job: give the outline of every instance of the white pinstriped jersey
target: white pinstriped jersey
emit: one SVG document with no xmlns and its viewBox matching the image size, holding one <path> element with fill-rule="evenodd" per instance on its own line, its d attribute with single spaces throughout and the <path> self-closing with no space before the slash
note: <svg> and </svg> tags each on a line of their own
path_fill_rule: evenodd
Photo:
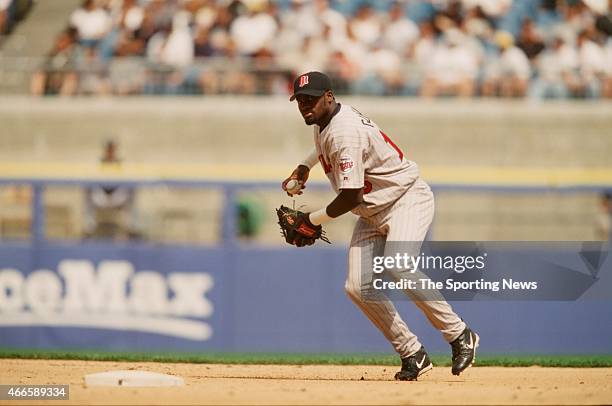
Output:
<svg viewBox="0 0 612 406">
<path fill-rule="evenodd" d="M 407 191 L 419 177 L 418 165 L 404 157 L 402 152 L 376 124 L 349 105 L 340 105 L 340 109 L 321 132 L 318 125 L 314 125 L 314 140 L 319 160 L 336 193 L 343 188 L 364 188 L 363 202 L 351 211 L 356 215 L 367 218 L 390 206 Z"/>
</svg>

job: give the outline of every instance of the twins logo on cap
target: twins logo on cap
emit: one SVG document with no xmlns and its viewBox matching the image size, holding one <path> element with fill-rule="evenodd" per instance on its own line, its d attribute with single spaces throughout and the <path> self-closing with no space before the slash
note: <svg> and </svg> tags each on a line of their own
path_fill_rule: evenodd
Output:
<svg viewBox="0 0 612 406">
<path fill-rule="evenodd" d="M 309 83 L 309 79 L 308 75 L 304 75 L 300 77 L 299 83 L 299 87 L 302 87 L 308 84 Z"/>
<path fill-rule="evenodd" d="M 313 72 L 308 72 L 296 77 L 293 83 L 294 94 L 290 97 L 290 101 L 295 100 L 298 95 L 306 95 L 314 97 L 320 97 L 328 90 L 332 89 L 331 81 L 328 76 L 320 72 L 312 71 Z"/>
</svg>

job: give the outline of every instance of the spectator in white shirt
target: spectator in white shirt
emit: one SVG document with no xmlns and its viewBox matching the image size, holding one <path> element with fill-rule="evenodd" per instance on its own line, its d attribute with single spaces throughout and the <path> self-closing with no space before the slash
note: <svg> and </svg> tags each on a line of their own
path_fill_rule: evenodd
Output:
<svg viewBox="0 0 612 406">
<path fill-rule="evenodd" d="M 322 33 L 327 36 L 331 47 L 336 48 L 344 42 L 346 38 L 346 31 L 347 21 L 343 14 L 329 7 L 329 0 L 314 0 L 313 2 L 315 14 L 317 19 L 321 24 Z M 329 29 L 329 33 L 325 34 L 325 29 Z"/>
<path fill-rule="evenodd" d="M 413 62 L 413 68 L 405 79 L 406 85 L 404 93 L 410 95 L 416 95 L 419 93 L 424 77 L 429 65 L 433 59 L 433 56 L 436 49 L 437 41 L 435 30 L 433 24 L 429 21 L 423 21 L 418 26 L 419 30 L 419 34 L 418 38 L 414 44 L 408 48 L 408 56 L 410 61 Z"/>
<path fill-rule="evenodd" d="M 322 71 L 327 67 L 328 62 L 331 52 L 331 48 L 328 41 L 320 36 L 312 37 L 307 37 L 303 38 L 302 43 L 299 47 L 287 50 L 279 55 L 278 60 L 280 66 L 293 72 Z"/>
<path fill-rule="evenodd" d="M 436 48 L 437 40 L 434 27 L 432 23 L 428 21 L 424 21 L 419 24 L 419 37 L 414 46 L 412 53 L 412 55 L 416 63 L 423 69 L 431 63 Z"/>
<path fill-rule="evenodd" d="M 110 31 L 112 24 L 109 14 L 103 9 L 98 7 L 94 0 L 85 0 L 80 8 L 74 11 L 70 17 L 70 24 L 77 29 L 81 44 L 90 47 L 95 47 L 106 35 Z"/>
<path fill-rule="evenodd" d="M 281 20 L 282 27 L 284 27 L 301 38 L 302 39 L 305 37 L 313 37 L 321 34 L 321 21 L 316 17 L 314 6 L 305 0 L 291 0 L 289 9 L 282 15 Z"/>
<path fill-rule="evenodd" d="M 519 48 L 514 45 L 514 39 L 510 33 L 500 31 L 496 35 L 496 41 L 501 53 L 488 67 L 482 89 L 483 96 L 522 97 L 526 95 L 528 84 L 531 74 L 531 68 L 528 60 L 524 52 Z"/>
<path fill-rule="evenodd" d="M 426 68 L 425 76 L 421 90 L 422 97 L 434 97 L 444 95 L 449 96 L 470 97 L 474 95 L 476 78 L 478 71 L 478 66 L 477 57 L 466 45 L 462 34 L 457 28 L 452 28 L 445 31 L 444 38 L 436 47 L 430 65 Z"/>
<path fill-rule="evenodd" d="M 191 17 L 189 13 L 185 11 L 181 11 L 176 13 L 173 18 L 172 26 L 172 30 L 169 35 L 161 54 L 161 62 L 176 68 L 184 68 L 188 66 L 193 62 L 194 54 L 194 40 L 189 26 Z"/>
<path fill-rule="evenodd" d="M 396 52 L 398 55 L 403 56 L 407 53 L 409 46 L 415 43 L 419 36 L 419 30 L 416 24 L 411 20 L 405 16 L 405 13 L 403 3 L 393 3 L 390 8 L 387 16 L 388 20 L 384 25 L 384 30 L 383 37 L 385 46 L 390 49 Z"/>
<path fill-rule="evenodd" d="M 137 4 L 137 0 L 124 0 L 120 2 L 113 3 L 110 13 L 112 24 L 112 28 L 99 45 L 100 56 L 103 61 L 107 61 L 114 56 L 139 56 L 144 53 L 145 41 L 139 37 L 138 33 L 143 25 L 145 14 L 145 10 Z"/>
<path fill-rule="evenodd" d="M 236 18 L 233 22 L 230 29 L 230 34 L 237 47 L 239 53 L 246 56 L 252 56 L 262 49 L 270 46 L 277 32 L 278 28 L 276 21 L 270 14 L 265 11 L 268 6 L 267 1 L 258 0 L 252 3 L 248 12 Z"/>
<path fill-rule="evenodd" d="M 148 43 L 147 54 L 150 61 L 176 69 L 184 68 L 193 62 L 194 54 L 194 43 L 192 35 L 189 28 L 189 14 L 185 12 L 175 14 L 171 29 L 165 29 L 155 34 Z"/>
<path fill-rule="evenodd" d="M 352 29 L 352 25 L 348 24 L 347 29 L 346 39 L 342 46 L 337 48 L 342 50 L 343 54 L 355 65 L 357 78 L 360 78 L 365 73 L 368 54 L 368 49 L 365 44 L 360 41 L 354 34 Z"/>
<path fill-rule="evenodd" d="M 604 80 L 606 72 L 605 57 L 604 49 L 594 40 L 594 35 L 585 30 L 580 32 L 577 39 L 577 43 L 579 62 L 580 66 L 579 70 L 584 96 L 588 98 L 596 98 L 600 97 L 602 90 L 602 84 Z"/>
<path fill-rule="evenodd" d="M 147 58 L 152 62 L 144 92 L 156 94 L 178 93 L 185 81 L 185 76 L 194 59 L 195 47 L 194 40 L 189 27 L 190 15 L 186 10 L 174 14 L 172 25 L 153 35 L 147 45 Z"/>
<path fill-rule="evenodd" d="M 577 73 L 578 61 L 577 54 L 574 48 L 566 44 L 562 36 L 556 36 L 553 40 L 552 45 L 546 48 L 535 60 L 535 66 L 537 69 L 537 75 L 530 84 L 529 93 L 529 97 L 533 99 L 559 99 L 568 97 L 570 88 L 576 85 L 577 81 Z"/>
<path fill-rule="evenodd" d="M 392 50 L 383 46 L 382 42 L 380 41 L 375 44 L 369 58 L 370 62 L 370 68 L 374 74 L 382 83 L 384 87 L 382 95 L 395 95 L 399 94 L 404 86 L 404 79 L 402 73 L 402 62 L 400 56 Z"/>
<path fill-rule="evenodd" d="M 381 37 L 382 31 L 381 23 L 375 11 L 371 5 L 365 3 L 358 8 L 353 18 L 349 23 L 352 31 L 356 39 L 367 46 L 372 46 Z"/>
</svg>

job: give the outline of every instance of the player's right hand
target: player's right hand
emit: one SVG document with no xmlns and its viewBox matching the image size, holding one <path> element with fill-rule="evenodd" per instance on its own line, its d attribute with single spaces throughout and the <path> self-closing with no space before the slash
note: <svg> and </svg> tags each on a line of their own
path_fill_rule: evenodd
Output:
<svg viewBox="0 0 612 406">
<path fill-rule="evenodd" d="M 286 192 L 288 196 L 300 195 L 304 193 L 302 190 L 306 188 L 306 181 L 308 180 L 309 174 L 310 169 L 303 165 L 299 165 L 292 173 L 289 177 L 284 180 L 281 185 L 282 189 Z M 292 180 L 297 180 L 300 186 L 300 188 L 297 192 L 291 193 L 287 190 L 287 183 Z"/>
</svg>

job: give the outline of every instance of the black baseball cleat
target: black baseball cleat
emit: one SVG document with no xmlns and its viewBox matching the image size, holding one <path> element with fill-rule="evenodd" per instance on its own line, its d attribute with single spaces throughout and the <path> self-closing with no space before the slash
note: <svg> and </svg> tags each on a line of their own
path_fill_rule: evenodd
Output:
<svg viewBox="0 0 612 406">
<path fill-rule="evenodd" d="M 402 366 L 400 371 L 395 374 L 395 380 L 408 381 L 416 381 L 419 376 L 427 372 L 433 368 L 433 366 L 423 346 L 416 353 L 406 358 L 402 358 Z"/>
<path fill-rule="evenodd" d="M 472 365 L 475 360 L 476 354 L 476 349 L 479 344 L 479 336 L 467 327 L 466 327 L 460 336 L 452 342 L 450 344 L 452 348 L 452 375 L 458 375 L 468 367 Z"/>
</svg>

